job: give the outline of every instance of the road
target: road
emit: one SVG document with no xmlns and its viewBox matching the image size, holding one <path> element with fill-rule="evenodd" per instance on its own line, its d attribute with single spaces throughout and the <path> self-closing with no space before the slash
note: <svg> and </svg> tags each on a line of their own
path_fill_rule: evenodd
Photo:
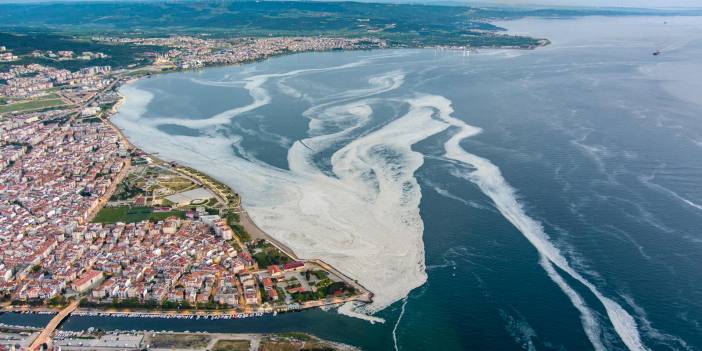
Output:
<svg viewBox="0 0 702 351">
<path fill-rule="evenodd" d="M 51 342 L 51 336 L 55 330 L 65 318 L 69 316 L 79 305 L 79 301 L 73 301 L 65 308 L 58 313 L 47 325 L 42 331 L 39 335 L 32 343 L 29 348 L 29 350 L 39 350 L 42 344 L 46 344 L 50 346 Z"/>
<path fill-rule="evenodd" d="M 91 222 L 100 210 L 105 206 L 116 190 L 118 185 L 121 183 L 128 173 L 131 166 L 131 159 L 127 158 L 124 164 L 122 169 L 113 180 L 106 192 L 102 195 L 98 201 L 98 204 L 91 209 L 86 216 L 86 223 Z"/>
</svg>

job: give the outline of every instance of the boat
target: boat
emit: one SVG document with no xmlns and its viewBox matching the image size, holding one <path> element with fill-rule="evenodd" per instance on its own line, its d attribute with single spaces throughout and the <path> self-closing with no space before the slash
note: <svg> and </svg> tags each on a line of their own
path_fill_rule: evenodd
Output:
<svg viewBox="0 0 702 351">
<path fill-rule="evenodd" d="M 661 51 L 660 50 L 657 50 L 651 55 L 656 56 L 657 56 L 661 54 Z"/>
</svg>

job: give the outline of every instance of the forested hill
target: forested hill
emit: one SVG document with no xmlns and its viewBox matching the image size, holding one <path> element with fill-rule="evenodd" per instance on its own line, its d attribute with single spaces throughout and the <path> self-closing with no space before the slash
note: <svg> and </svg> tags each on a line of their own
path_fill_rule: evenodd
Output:
<svg viewBox="0 0 702 351">
<path fill-rule="evenodd" d="M 501 29 L 489 23 L 487 15 L 494 17 L 495 13 L 481 14 L 481 10 L 468 7 L 344 2 L 242 1 L 184 1 L 177 2 L 68 2 L 0 5 L 0 30 L 13 31 L 19 29 L 48 30 L 74 34 L 93 33 L 139 35 L 167 35 L 172 34 L 207 33 L 213 36 L 322 35 L 347 36 L 373 36 L 389 40 L 392 44 L 411 46 L 444 45 L 502 46 L 506 45 L 529 46 L 537 44 L 535 39 L 499 35 Z"/>
<path fill-rule="evenodd" d="M 504 35 L 499 28 L 489 22 L 495 19 L 504 19 L 532 16 L 558 17 L 592 15 L 621 15 L 682 14 L 672 11 L 597 9 L 537 9 L 515 8 L 482 8 L 456 6 L 345 2 L 291 1 L 224 1 L 137 1 L 62 2 L 11 4 L 0 4 L 0 30 L 8 31 L 27 30 L 46 30 L 70 34 L 155 35 L 186 34 L 208 34 L 212 36 L 265 36 L 296 35 L 371 36 L 386 39 L 392 44 L 398 46 L 460 45 L 483 46 L 511 46 L 530 47 L 538 44 L 537 39 Z"/>
</svg>

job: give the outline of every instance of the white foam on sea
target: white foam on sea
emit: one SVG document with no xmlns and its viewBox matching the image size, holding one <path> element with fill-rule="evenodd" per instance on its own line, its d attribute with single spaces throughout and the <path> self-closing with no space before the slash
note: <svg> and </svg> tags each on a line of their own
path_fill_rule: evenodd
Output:
<svg viewBox="0 0 702 351">
<path fill-rule="evenodd" d="M 683 339 L 674 335 L 669 334 L 655 328 L 652 323 L 648 318 L 647 314 L 642 307 L 637 304 L 631 296 L 623 295 L 623 299 L 632 307 L 638 318 L 641 322 L 641 329 L 647 336 L 661 344 L 666 346 L 671 349 L 691 351 L 696 350 Z"/>
<path fill-rule="evenodd" d="M 547 274 L 566 295 L 570 300 L 573 305 L 579 312 L 581 316 L 581 322 L 583 326 L 583 329 L 596 351 L 606 350 L 601 339 L 601 329 L 592 309 L 589 308 L 583 299 L 556 271 L 552 263 L 543 257 L 540 260 L 540 265 L 543 267 Z"/>
<path fill-rule="evenodd" d="M 395 351 L 399 351 L 397 333 L 398 328 L 406 310 L 406 306 L 408 301 L 408 297 L 405 297 L 402 302 L 400 313 L 392 331 L 393 341 Z"/>
<path fill-rule="evenodd" d="M 684 204 L 690 207 L 694 208 L 698 210 L 702 210 L 702 204 L 697 203 L 682 196 L 676 192 L 670 189 L 660 185 L 654 182 L 656 174 L 655 173 L 649 176 L 640 176 L 638 179 L 644 184 L 653 189 L 664 193 L 678 200 Z"/>
<path fill-rule="evenodd" d="M 331 158 L 333 177 L 324 173 L 311 161 L 315 153 L 354 127 L 335 133 L 308 138 L 293 145 L 288 154 L 288 161 L 291 171 L 301 179 L 300 192 L 289 205 L 257 209 L 263 228 L 278 234 L 282 239 L 306 243 L 295 252 L 305 257 L 321 257 L 359 280 L 375 294 L 373 304 L 362 308 L 371 314 L 404 297 L 413 289 L 426 281 L 424 262 L 423 223 L 419 214 L 420 188 L 413 174 L 423 163 L 423 155 L 412 150 L 412 145 L 444 130 L 446 125 L 432 118 L 433 111 L 419 99 L 414 100 L 406 114 L 369 133 L 355 139 L 335 152 Z M 354 104 L 345 104 L 344 113 L 323 113 L 327 117 L 347 118 L 354 113 L 359 124 L 365 122 L 370 106 Z M 342 107 L 329 107 L 336 110 Z"/>
<path fill-rule="evenodd" d="M 469 201 L 462 198 L 452 193 L 446 189 L 428 180 L 424 180 L 423 184 L 430 188 L 440 195 L 444 197 L 461 203 L 467 206 L 471 205 Z"/>
<path fill-rule="evenodd" d="M 253 99 L 251 103 L 243 106 L 231 109 L 205 119 L 187 119 L 164 117 L 149 120 L 150 123 L 161 124 L 175 124 L 191 128 L 199 128 L 210 127 L 227 124 L 234 118 L 242 114 L 256 109 L 271 103 L 271 98 L 268 91 L 263 85 L 273 78 L 279 78 L 296 76 L 307 73 L 321 72 L 351 68 L 363 65 L 369 62 L 363 59 L 351 63 L 335 66 L 320 68 L 300 69 L 282 73 L 263 74 L 247 77 L 241 82 L 233 82 L 211 81 L 200 79 L 190 79 L 199 84 L 223 87 L 232 86 L 239 86 L 243 84 L 243 88 L 247 90 Z"/>
<path fill-rule="evenodd" d="M 464 178 L 476 184 L 493 202 L 502 215 L 516 227 L 540 254 L 542 265 L 551 279 L 561 288 L 581 314 L 586 334 L 596 349 L 605 349 L 598 335 L 598 322 L 583 300 L 555 269 L 556 267 L 589 290 L 602 304 L 612 325 L 624 344 L 631 350 L 647 350 L 641 340 L 636 322 L 632 316 L 616 302 L 603 294 L 596 286 L 571 267 L 567 260 L 550 240 L 540 223 L 527 215 L 522 206 L 517 200 L 514 190 L 503 177 L 498 167 L 486 159 L 469 153 L 460 146 L 460 142 L 480 133 L 481 129 L 467 124 L 461 120 L 450 116 L 453 112 L 450 101 L 442 97 L 435 97 L 434 105 L 439 111 L 438 116 L 457 130 L 444 145 L 446 158 L 469 166 L 473 169 L 464 173 Z"/>
<path fill-rule="evenodd" d="M 533 341 L 533 339 L 537 338 L 537 333 L 527 321 L 523 317 L 518 314 L 514 316 L 504 310 L 500 310 L 500 315 L 507 324 L 506 329 L 510 335 L 518 345 L 521 345 L 522 349 L 530 351 L 537 351 L 536 347 Z"/>
<path fill-rule="evenodd" d="M 344 138 L 371 119 L 373 95 L 394 90 L 403 84 L 403 71 L 391 71 L 368 78 L 368 88 L 345 92 L 305 112 L 310 121 L 310 137 L 295 142 L 288 152 L 289 170 L 273 167 L 247 154 L 247 159 L 234 155 L 232 145 L 237 148 L 237 140 L 217 132 L 217 126 L 228 122 L 242 111 L 254 109 L 270 102 L 270 96 L 262 82 L 274 75 L 259 75 L 255 78 L 246 78 L 246 86 L 253 100 L 250 104 L 201 120 L 186 120 L 174 118 L 141 118 L 151 96 L 134 84 L 124 86 L 120 91 L 128 97 L 127 106 L 114 118 L 114 122 L 126 132 L 132 142 L 148 152 L 157 152 L 160 157 L 200 169 L 233 187 L 243 195 L 244 205 L 252 218 L 261 228 L 292 249 L 300 258 L 320 258 L 358 281 L 374 293 L 374 303 L 348 313 L 351 305 L 340 310 L 349 314 L 362 312 L 372 314 L 407 296 L 408 292 L 426 282 L 422 236 L 423 224 L 419 214 L 420 188 L 413 174 L 423 163 L 423 156 L 410 148 L 413 144 L 444 130 L 448 126 L 432 118 L 433 110 L 418 100 L 406 114 L 354 140 L 335 152 L 331 158 L 333 175 L 326 174 L 313 161 L 312 156 Z M 156 128 L 162 124 L 175 124 L 204 131 L 204 136 L 169 135 Z M 291 77 L 311 70 L 298 70 L 275 75 L 279 77 Z M 341 69 L 363 64 L 358 62 L 333 68 Z M 333 129 L 325 134 L 324 129 Z"/>
<path fill-rule="evenodd" d="M 361 319 L 370 322 L 371 324 L 380 323 L 385 323 L 385 319 L 369 315 L 365 313 L 359 312 L 357 311 L 360 304 L 353 302 L 347 302 L 338 308 L 337 311 L 340 314 L 345 315 L 349 317 Z"/>
<path fill-rule="evenodd" d="M 349 303 L 338 309 L 340 313 L 379 322 L 372 314 L 407 296 L 410 291 L 426 282 L 422 220 L 419 214 L 421 192 L 414 173 L 423 164 L 424 155 L 411 149 L 414 144 L 450 129 L 453 134 L 444 145 L 446 159 L 468 167 L 458 175 L 474 183 L 491 199 L 498 211 L 518 229 L 540 254 L 542 266 L 548 275 L 564 292 L 579 311 L 586 334 L 596 349 L 604 349 L 598 317 L 561 275 L 565 274 L 580 284 L 600 301 L 617 334 L 630 350 L 645 350 L 634 318 L 615 301 L 608 297 L 570 265 L 558 248 L 552 244 L 540 223 L 528 216 L 516 198 L 514 190 L 502 176 L 499 168 L 486 159 L 466 152 L 460 145 L 461 140 L 477 135 L 481 130 L 451 116 L 453 112 L 450 100 L 438 95 L 424 95 L 392 100 L 409 107 L 403 115 L 357 135 L 374 117 L 374 106 L 379 94 L 391 92 L 403 85 L 404 71 L 392 71 L 370 77 L 365 88 L 329 95 L 303 113 L 309 120 L 308 137 L 294 142 L 287 154 L 289 170 L 274 167 L 249 155 L 242 159 L 232 152 L 232 146 L 246 152 L 235 138 L 217 132 L 217 127 L 227 123 L 245 111 L 250 111 L 272 102 L 264 83 L 270 79 L 294 77 L 301 74 L 354 67 L 368 63 L 359 62 L 332 67 L 259 75 L 245 79 L 244 86 L 253 98 L 251 103 L 202 120 L 187 120 L 172 118 L 141 118 L 152 95 L 131 84 L 120 89 L 129 99 L 114 120 L 138 146 L 149 152 L 158 152 L 160 157 L 200 169 L 233 187 L 242 194 L 248 213 L 260 227 L 303 258 L 320 258 L 359 282 L 374 293 L 374 303 L 360 307 Z M 160 124 L 174 124 L 206 131 L 199 137 L 166 134 L 157 128 Z M 315 156 L 325 150 L 335 150 L 330 158 L 331 172 L 315 163 Z"/>
</svg>

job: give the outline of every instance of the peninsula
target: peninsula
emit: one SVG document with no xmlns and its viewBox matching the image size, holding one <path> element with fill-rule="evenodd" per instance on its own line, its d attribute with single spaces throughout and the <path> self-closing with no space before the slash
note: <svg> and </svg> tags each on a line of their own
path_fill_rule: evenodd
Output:
<svg viewBox="0 0 702 351">
<path fill-rule="evenodd" d="M 374 294 L 321 260 L 299 260 L 293 252 L 258 228 L 243 209 L 237 192 L 201 171 L 162 159 L 134 147 L 110 121 L 124 99 L 116 90 L 126 82 L 160 73 L 219 65 L 239 64 L 296 52 L 437 46 L 450 49 L 471 50 L 474 41 L 418 42 L 385 35 L 351 36 L 321 36 L 227 37 L 190 34 L 162 36 L 114 35 L 105 30 L 96 36 L 78 38 L 42 33 L 5 33 L 0 36 L 0 126 L 3 131 L 0 141 L 0 247 L 4 248 L 0 268 L 0 290 L 6 311 L 61 311 L 47 328 L 32 341 L 32 348 L 53 341 L 54 329 L 70 314 L 97 314 L 237 318 L 348 303 L 370 303 Z M 475 37 L 493 38 L 487 46 L 531 48 L 549 43 L 545 40 L 472 32 Z M 359 19 L 366 34 L 393 30 L 393 23 L 378 29 Z"/>
<path fill-rule="evenodd" d="M 220 318 L 240 318 L 268 313 L 277 313 L 354 301 L 371 302 L 372 293 L 322 261 L 301 261 L 289 250 L 257 228 L 241 206 L 239 195 L 222 183 L 197 170 L 161 160 L 134 147 L 108 119 L 116 112 L 122 98 L 116 91 L 120 84 L 150 74 L 205 65 L 248 62 L 283 53 L 303 51 L 364 48 L 371 44 L 380 46 L 383 42 L 364 39 L 323 38 L 292 38 L 254 39 L 227 46 L 222 41 L 176 37 L 165 39 L 144 39 L 140 45 L 169 45 L 169 51 L 155 57 L 151 65 L 114 71 L 108 66 L 87 67 L 76 72 L 34 64 L 13 66 L 1 76 L 8 84 L 2 86 L 3 95 L 17 102 L 7 102 L 2 117 L 2 169 L 3 216 L 0 221 L 4 251 L 0 287 L 7 311 L 48 311 L 66 308 L 54 326 L 70 314 L 114 313 L 160 316 L 217 314 Z M 211 55 L 211 48 L 222 50 Z M 60 101 L 49 106 L 45 101 Z"/>
</svg>

